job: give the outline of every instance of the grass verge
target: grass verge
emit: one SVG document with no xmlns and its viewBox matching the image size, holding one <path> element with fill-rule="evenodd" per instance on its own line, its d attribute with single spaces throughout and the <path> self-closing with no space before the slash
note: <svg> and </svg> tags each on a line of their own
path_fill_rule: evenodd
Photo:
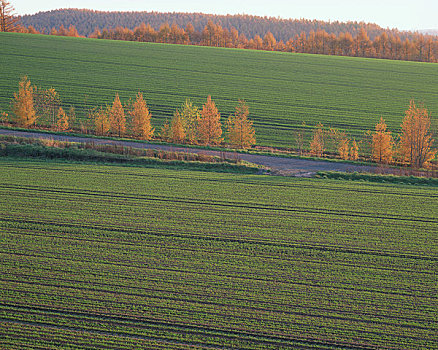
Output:
<svg viewBox="0 0 438 350">
<path fill-rule="evenodd" d="M 135 156 L 128 154 L 120 154 L 100 151 L 93 149 L 79 148 L 74 145 L 64 148 L 52 147 L 39 144 L 26 144 L 2 142 L 0 145 L 0 156 L 4 157 L 21 158 L 32 158 L 52 160 L 57 159 L 72 162 L 78 162 L 99 163 L 149 167 L 179 168 L 180 169 L 235 173 L 246 174 L 254 174 L 262 171 L 259 166 L 247 162 L 243 162 L 236 164 L 225 162 L 210 162 L 192 161 L 173 159 L 165 159 L 143 156 Z"/>
<path fill-rule="evenodd" d="M 328 172 L 318 171 L 315 176 L 316 178 L 329 179 L 347 180 L 354 181 L 361 181 L 383 183 L 405 184 L 410 185 L 426 185 L 431 186 L 438 187 L 438 178 L 433 178 L 410 176 L 387 175 L 377 174 L 369 174 L 353 172 L 354 173 L 334 172 Z"/>
</svg>

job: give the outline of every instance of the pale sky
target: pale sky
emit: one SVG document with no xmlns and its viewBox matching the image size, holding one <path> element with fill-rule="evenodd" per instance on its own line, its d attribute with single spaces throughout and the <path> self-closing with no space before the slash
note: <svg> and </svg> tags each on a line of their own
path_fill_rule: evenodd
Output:
<svg viewBox="0 0 438 350">
<path fill-rule="evenodd" d="M 170 12 L 197 12 L 217 14 L 245 14 L 286 18 L 299 18 L 338 21 L 362 21 L 376 23 L 382 27 L 397 28 L 401 30 L 438 29 L 438 0 L 369 0 L 365 1 L 347 0 L 223 0 L 219 1 L 207 0 L 123 0 L 75 0 L 9 0 L 19 14 L 31 14 L 41 11 L 45 11 L 63 8 L 83 8 L 107 11 L 147 11 Z"/>
</svg>

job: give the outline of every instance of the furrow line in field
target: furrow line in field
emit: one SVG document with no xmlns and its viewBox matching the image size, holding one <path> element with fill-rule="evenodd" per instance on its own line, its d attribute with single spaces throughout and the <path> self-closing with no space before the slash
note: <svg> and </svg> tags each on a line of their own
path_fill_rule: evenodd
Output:
<svg viewBox="0 0 438 350">
<path fill-rule="evenodd" d="M 203 330 L 210 333 L 231 334 L 235 337 L 235 333 L 246 333 L 253 334 L 257 332 L 258 337 L 262 338 L 274 336 L 274 337 L 289 338 L 291 330 L 299 330 L 300 332 L 309 335 L 304 339 L 318 339 L 317 332 L 312 328 L 314 323 L 307 323 L 299 322 L 299 319 L 295 319 L 291 322 L 286 322 L 289 327 L 280 329 L 279 324 L 274 325 L 270 323 L 271 332 L 264 331 L 252 327 L 258 326 L 260 321 L 242 325 L 240 321 L 240 316 L 226 317 L 226 315 L 213 312 L 196 311 L 172 307 L 159 307 L 160 316 L 166 315 L 166 309 L 168 313 L 168 318 L 157 318 L 134 315 L 130 317 L 116 313 L 109 314 L 107 307 L 105 313 L 98 311 L 91 313 L 89 308 L 85 307 L 83 311 L 73 311 L 76 313 L 86 314 L 91 316 L 79 316 L 71 314 L 70 309 L 50 309 L 52 317 L 62 317 L 69 318 L 73 320 L 91 320 L 97 317 L 97 321 L 122 322 L 125 327 L 130 324 L 134 327 L 140 328 L 175 327 L 179 331 L 182 329 L 195 334 L 200 334 L 198 330 Z M 350 329 L 344 325 L 335 326 L 326 323 L 325 328 L 332 330 L 331 335 L 345 331 L 343 336 L 351 336 L 351 332 L 355 333 L 357 331 L 364 334 L 369 334 L 368 339 L 371 340 L 376 336 L 381 337 L 385 335 L 378 327 L 376 331 L 371 331 L 367 328 L 363 326 L 360 330 L 352 329 L 349 322 Z M 15 319 L 22 319 L 27 315 L 45 315 L 44 311 L 40 312 L 36 310 L 42 308 L 46 309 L 45 305 L 38 305 L 28 306 L 29 310 L 24 310 L 15 314 Z M 408 341 L 415 341 L 424 340 L 423 337 L 419 337 L 417 333 L 413 335 L 403 335 L 402 338 Z M 202 322 L 198 320 L 200 314 L 208 315 L 209 320 Z M 183 324 L 184 317 L 181 317 L 181 311 L 191 314 Z M 125 305 L 129 307 L 131 303 L 118 301 L 117 304 Z M 175 312 L 179 313 L 180 320 L 175 322 Z M 197 318 L 198 324 L 192 324 L 192 318 Z M 100 302 L 100 300 L 91 298 L 85 300 Z M 399 337 L 398 333 L 396 334 L 388 333 L 392 336 Z M 219 316 L 220 318 L 211 319 L 211 316 Z M 84 300 L 86 298 L 75 297 L 75 299 L 80 299 Z M 75 308 L 81 308 L 76 303 Z M 309 337 L 310 333 L 315 337 Z M 20 318 L 18 314 L 24 315 Z M 232 319 L 237 317 L 237 321 Z M 36 292 L 35 294 L 44 294 Z"/>
<path fill-rule="evenodd" d="M 167 338 L 162 338 L 153 336 L 149 336 L 132 332 L 109 331 L 107 330 L 90 328 L 74 326 L 67 326 L 61 325 L 54 323 L 44 322 L 26 321 L 13 319 L 9 319 L 4 317 L 0 317 L 0 322 L 15 323 L 19 323 L 24 325 L 42 327 L 52 328 L 60 330 L 83 332 L 89 333 L 93 333 L 101 335 L 113 336 L 136 339 L 139 340 L 148 340 L 159 341 L 163 343 L 167 343 L 179 345 L 192 346 L 208 348 L 219 348 L 216 346 L 202 343 L 190 342 L 184 342 Z M 233 348 L 225 348 L 230 350 Z"/>
<path fill-rule="evenodd" d="M 174 232 L 188 229 L 193 230 L 193 218 L 186 215 L 187 208 L 192 208 L 193 204 L 187 205 L 180 203 L 170 205 L 166 202 L 154 202 L 154 209 L 144 211 L 144 201 L 130 199 L 128 200 L 120 198 L 112 199 L 108 198 L 103 201 L 98 197 L 87 196 L 85 204 L 83 199 L 77 196 L 61 197 L 59 193 L 46 193 L 39 195 L 40 200 L 51 201 L 50 205 L 43 209 L 45 213 L 57 215 L 55 211 L 64 210 L 82 212 L 88 214 L 93 211 L 105 208 L 112 215 L 117 214 L 121 226 L 128 222 L 133 224 L 129 227 L 137 228 L 145 227 L 135 225 L 138 221 L 147 217 L 156 217 L 171 208 L 174 213 L 174 219 L 180 227 L 172 226 Z M 275 210 L 260 210 L 245 208 L 237 208 L 230 206 L 223 206 L 203 205 L 196 208 L 196 214 L 199 218 L 202 214 L 209 214 L 208 220 L 204 215 L 197 222 L 199 231 L 201 222 L 223 225 L 225 231 L 229 232 L 231 237 L 231 228 L 240 230 L 244 229 L 249 230 L 260 229 L 260 223 L 266 219 L 263 228 L 271 230 L 276 233 L 285 227 L 283 220 L 278 220 L 278 215 Z M 350 227 L 356 224 L 362 225 L 366 223 L 366 226 L 370 231 L 375 228 L 380 228 L 382 224 L 379 220 L 372 220 L 357 215 L 351 216 L 338 215 L 330 218 L 330 224 L 337 223 Z M 290 211 L 281 213 L 281 219 L 292 220 L 296 223 L 300 220 L 309 220 L 313 224 L 320 223 L 323 228 L 327 222 L 327 214 L 317 214 L 304 211 Z M 396 221 L 394 219 L 391 223 L 392 230 L 397 232 L 397 228 L 415 230 L 419 229 L 419 222 Z M 421 229 L 423 234 L 429 232 L 434 233 L 437 229 L 435 223 L 422 223 Z M 223 221 L 224 215 L 238 215 L 242 218 L 238 225 L 235 221 L 226 225 Z M 17 206 L 7 208 L 7 215 L 19 217 L 22 212 L 21 207 Z M 15 194 L 15 198 L 35 200 L 35 195 L 29 191 Z M 97 223 L 89 217 L 100 218 L 92 215 L 87 218 L 83 217 L 80 221 L 90 224 Z M 142 216 L 132 216 L 133 210 L 137 210 Z M 43 217 L 43 212 L 36 208 L 38 217 Z M 148 229 L 157 226 L 149 222 Z M 28 216 L 32 217 L 33 212 L 29 209 Z M 290 232 L 294 237 L 296 232 Z M 202 227 L 210 227 L 209 224 Z M 121 224 L 122 219 L 126 220 Z"/>
<path fill-rule="evenodd" d="M 312 220 L 326 220 L 325 216 L 333 214 L 329 208 L 322 208 L 297 206 L 289 207 L 287 206 L 267 207 L 263 204 L 256 204 L 252 207 L 248 207 L 248 204 L 252 206 L 251 202 L 243 203 L 239 203 L 215 201 L 201 201 L 197 204 L 195 200 L 190 199 L 190 203 L 182 201 L 180 197 L 176 198 L 172 201 L 172 197 L 165 197 L 164 199 L 152 197 L 112 196 L 105 197 L 105 201 L 103 201 L 100 195 L 76 193 L 65 197 L 61 192 L 43 191 L 36 191 L 40 194 L 39 198 L 49 200 L 56 201 L 59 206 L 66 206 L 77 209 L 83 208 L 83 200 L 85 195 L 87 207 L 92 207 L 93 202 L 98 206 L 108 205 L 109 207 L 120 211 L 121 216 L 124 212 L 120 208 L 126 207 L 137 208 L 143 207 L 145 201 L 154 201 L 155 204 L 161 202 L 167 207 L 169 202 L 173 203 L 172 208 L 181 209 L 185 205 L 189 206 L 198 205 L 199 209 L 205 212 L 218 213 L 227 213 L 234 212 L 236 208 L 241 211 L 253 212 L 257 210 L 257 217 L 247 221 L 252 222 L 257 222 L 258 217 L 270 217 L 278 215 L 277 210 L 282 211 L 282 216 L 287 217 L 307 216 L 312 215 Z M 343 221 L 355 219 L 360 220 L 365 218 L 370 226 L 379 226 L 382 224 L 378 221 L 373 221 L 368 219 L 376 219 L 393 220 L 392 225 L 410 225 L 414 228 L 420 222 L 427 224 L 433 224 L 438 223 L 438 221 L 430 221 L 431 218 L 426 217 L 415 220 L 418 216 L 414 213 L 410 212 L 411 216 L 401 215 L 396 217 L 392 214 L 387 215 L 377 214 L 370 212 L 353 212 L 345 208 L 341 208 L 335 212 L 338 214 L 329 221 Z M 0 188 L 0 196 L 27 198 L 35 198 L 35 193 L 31 190 L 22 190 L 18 189 L 10 190 Z M 182 217 L 185 221 L 191 219 Z M 130 215 L 125 212 L 125 217 Z"/>
<path fill-rule="evenodd" d="M 141 322 L 145 321 L 150 327 L 158 323 L 158 326 L 163 323 L 170 325 L 175 323 L 174 319 L 177 314 L 180 320 L 177 324 L 179 328 L 195 327 L 197 329 L 207 329 L 217 331 L 221 333 L 238 332 L 254 332 L 259 324 L 260 320 L 256 320 L 243 326 L 241 322 L 241 313 L 233 316 L 221 313 L 210 311 L 188 309 L 185 307 L 172 307 L 166 306 L 153 307 L 155 313 L 159 312 L 160 318 L 151 318 L 151 314 L 148 318 L 136 315 L 132 315 L 137 322 L 139 317 L 141 318 Z M 90 302 L 97 306 L 102 302 L 105 313 L 97 310 L 97 315 L 105 315 L 111 318 L 116 317 L 126 318 L 126 314 L 108 314 L 108 303 L 119 305 L 119 309 L 123 305 L 128 308 L 132 307 L 132 302 L 116 301 L 103 300 L 89 297 L 79 297 L 75 295 L 65 299 L 67 305 L 61 310 L 68 310 L 65 312 L 70 313 L 70 304 L 76 308 L 84 310 L 75 312 L 90 314 Z M 292 322 L 281 322 L 269 320 L 264 320 L 265 326 L 273 330 L 268 333 L 257 329 L 258 336 L 272 336 L 288 337 L 291 329 L 298 329 L 302 333 L 316 335 L 313 322 L 304 321 L 299 318 L 295 318 Z M 399 335 L 399 332 L 394 334 L 390 333 L 383 333 L 379 327 L 375 331 L 371 331 L 366 325 L 358 329 L 356 325 L 350 323 L 337 325 L 328 324 L 326 320 L 324 328 L 332 330 L 331 334 L 343 333 L 345 337 L 352 333 L 359 332 L 364 335 L 367 334 L 369 339 L 373 339 L 376 335 L 380 338 L 385 335 L 389 335 L 402 338 L 408 341 L 419 341 L 424 340 L 425 334 L 420 335 L 413 331 L 412 335 Z M 32 294 L 47 295 L 46 300 L 51 307 L 53 303 L 53 295 L 40 292 L 32 292 Z M 83 306 L 72 302 L 72 299 L 89 302 Z M 37 309 L 42 307 L 47 308 L 48 306 L 39 304 L 32 307 L 28 305 L 24 306 Z M 207 316 L 207 320 L 200 323 L 199 319 L 200 315 Z M 194 318 L 199 320 L 195 325 L 191 323 Z M 248 321 L 255 320 L 245 316 Z M 20 295 L 26 294 L 26 292 L 22 292 Z M 220 317 L 212 319 L 212 316 Z M 285 329 L 284 325 L 290 326 Z M 272 323 L 268 327 L 268 322 Z M 217 328 L 220 323 L 221 327 Z"/>
<path fill-rule="evenodd" d="M 418 270 L 408 269 L 399 267 L 395 268 L 378 266 L 362 265 L 356 263 L 352 263 L 337 261 L 331 261 L 315 260 L 300 258 L 299 257 L 293 258 L 284 255 L 280 256 L 276 255 L 269 255 L 257 254 L 258 258 L 281 261 L 285 261 L 324 265 L 328 265 L 332 266 L 334 264 L 340 266 L 364 269 L 375 270 L 410 273 L 408 274 L 436 275 L 435 271 Z M 69 237 L 47 233 L 40 233 L 35 231 L 20 229 L 22 231 L 12 231 L 12 229 L 6 229 L 4 232 L 10 233 L 14 235 L 21 235 L 25 236 L 49 238 L 70 241 L 74 241 L 92 243 L 101 243 L 106 245 L 139 247 L 137 242 L 104 240 L 69 236 Z M 229 256 L 247 257 L 254 258 L 254 254 L 239 253 L 235 251 L 231 251 L 227 252 L 215 250 L 211 250 L 198 246 L 194 246 L 190 248 L 178 246 L 179 247 L 166 246 L 166 250 L 170 250 L 192 252 L 201 252 L 205 253 Z M 155 248 L 157 245 L 142 242 L 141 247 Z"/>
<path fill-rule="evenodd" d="M 33 345 L 30 349 L 37 349 L 48 350 L 48 343 L 44 343 L 46 338 L 52 343 L 57 343 L 57 345 L 53 345 L 52 349 L 59 349 L 60 344 L 65 345 L 70 349 L 72 345 L 77 345 L 79 349 L 111 349 L 118 350 L 123 349 L 132 350 L 134 345 L 140 348 L 140 341 L 112 336 L 109 340 L 107 335 L 101 336 L 99 340 L 103 341 L 104 345 L 94 343 L 90 343 L 91 339 L 87 338 L 87 335 L 82 332 L 62 330 L 56 334 L 55 329 L 48 329 L 45 327 L 31 326 L 21 323 L 17 323 L 7 322 L 7 329 L 3 330 L 4 336 L 11 340 L 9 344 L 15 345 L 14 350 L 18 344 L 22 348 L 28 348 L 23 344 L 23 340 L 33 340 Z M 152 342 L 154 347 L 146 347 L 145 341 L 141 341 L 141 349 L 154 349 L 161 348 L 168 349 L 170 344 L 163 345 L 156 342 Z M 44 344 L 44 347 L 37 347 L 34 343 Z M 188 346 L 182 345 L 185 350 Z M 92 338 L 96 340 L 97 334 Z M 33 331 L 37 328 L 37 332 Z M 182 347 L 177 348 L 182 350 Z"/>
<path fill-rule="evenodd" d="M 198 272 L 196 268 L 159 267 L 148 265 L 142 262 L 135 264 L 129 264 L 107 260 L 105 263 L 88 262 L 90 260 L 65 259 L 57 257 L 43 257 L 43 255 L 10 253 L 11 256 L 25 258 L 24 262 L 30 263 L 29 257 L 32 260 L 34 257 L 41 258 L 45 261 L 50 261 L 53 265 L 53 260 L 64 263 L 67 262 L 80 264 L 87 263 L 87 266 L 93 267 L 104 265 L 120 268 L 127 269 L 130 274 L 135 273 L 133 270 L 140 272 L 147 266 L 149 272 L 159 272 L 165 275 L 170 274 L 174 276 L 184 275 L 186 280 L 188 275 L 193 277 L 194 281 L 208 277 L 213 281 L 217 281 L 222 278 L 228 279 L 228 284 L 235 280 L 240 280 L 248 283 L 255 282 L 263 284 L 282 286 L 284 291 L 293 286 L 312 288 L 321 292 L 324 291 L 324 288 L 338 292 L 342 291 L 349 295 L 348 298 L 355 298 L 350 295 L 352 291 L 357 294 L 361 293 L 368 294 L 375 293 L 388 296 L 424 298 L 428 299 L 432 303 L 438 299 L 433 293 L 431 295 L 431 289 L 428 285 L 422 289 L 402 288 L 397 288 L 396 291 L 389 289 L 384 285 L 375 286 L 371 286 L 367 284 L 359 284 L 356 282 L 349 283 L 341 281 L 334 282 L 329 284 L 318 283 L 313 279 L 298 281 L 285 276 L 280 276 L 276 279 L 271 277 L 262 278 L 264 275 L 256 274 L 244 274 L 239 271 L 221 269 L 213 272 L 209 271 Z M 155 283 L 160 284 L 160 280 L 151 278 L 150 281 Z M 221 288 L 227 289 L 226 285 L 221 284 Z M 198 283 L 193 282 L 194 286 L 199 287 Z M 6 264 L 9 259 L 3 258 Z M 288 295 L 283 292 L 278 295 Z M 234 293 L 240 289 L 233 289 Z M 117 274 L 116 270 L 110 270 Z M 187 286 L 193 284 L 188 282 Z M 229 271 L 225 274 L 223 271 Z M 182 282 L 178 284 L 185 285 Z M 31 260 L 35 263 L 38 261 Z"/>
<path fill-rule="evenodd" d="M 430 217 L 406 217 L 406 215 L 381 215 L 349 210 L 332 210 L 327 208 L 323 209 L 301 207 L 292 207 L 264 204 L 260 203 L 256 204 L 241 202 L 210 201 L 191 198 L 174 197 L 151 195 L 135 195 L 89 190 L 60 189 L 56 189 L 44 187 L 30 186 L 17 186 L 1 184 L 1 188 L 18 189 L 65 194 L 70 194 L 92 196 L 96 196 L 104 198 L 113 198 L 130 199 L 150 201 L 157 201 L 179 203 L 197 205 L 220 206 L 227 207 L 244 208 L 260 210 L 268 210 L 290 212 L 301 212 L 324 215 L 353 216 L 377 219 L 397 220 L 430 223 L 438 223 L 438 220 Z"/>
<path fill-rule="evenodd" d="M 129 229 L 125 227 L 109 227 L 102 225 L 78 224 L 53 221 L 1 216 L 0 220 L 11 222 L 37 224 L 51 226 L 74 228 L 102 230 L 112 232 L 118 232 L 143 234 L 164 237 L 190 238 L 195 240 L 218 241 L 237 243 L 253 244 L 265 246 L 296 248 L 323 251 L 328 251 L 355 254 L 373 255 L 409 259 L 432 261 L 438 261 L 438 257 L 434 256 L 416 255 L 383 251 L 347 248 L 342 247 L 317 244 L 310 244 L 283 242 L 274 242 L 266 240 L 257 240 L 232 238 L 228 238 L 220 236 L 213 236 L 173 233 L 169 233 L 169 230 L 163 230 L 159 233 L 155 228 L 155 232 L 133 229 Z"/>
<path fill-rule="evenodd" d="M 316 182 L 312 184 L 306 184 L 302 183 L 298 184 L 288 183 L 268 182 L 261 180 L 258 175 L 256 181 L 249 178 L 244 180 L 238 179 L 234 179 L 221 178 L 213 179 L 205 177 L 198 177 L 193 176 L 189 177 L 181 175 L 173 175 L 165 174 L 161 175 L 149 174 L 140 174 L 127 171 L 113 173 L 109 173 L 104 171 L 81 169 L 80 174 L 85 173 L 120 176 L 120 175 L 139 178 L 161 178 L 201 182 L 218 183 L 243 184 L 247 185 L 276 187 L 287 188 L 296 188 L 300 189 L 305 188 L 339 192 L 366 193 L 392 195 L 400 197 L 415 197 L 438 198 L 438 194 L 428 193 L 416 193 L 412 191 L 407 194 L 393 191 L 390 187 L 385 187 L 381 184 L 373 184 L 380 186 L 371 190 L 358 188 L 352 189 L 340 186 L 335 183 L 330 183 L 329 185 L 325 182 Z M 28 169 L 33 169 L 57 172 L 69 172 L 77 174 L 78 170 L 65 168 L 47 168 L 35 166 L 28 166 L 12 164 L 8 167 Z M 180 148 L 177 146 L 169 146 L 171 150 Z M 133 147 L 140 143 L 136 142 L 131 142 Z M 8 184 L 17 186 L 17 188 L 24 187 L 23 185 Z M 190 152 L 190 148 L 186 148 L 184 152 Z M 106 192 L 110 193 L 120 194 L 120 192 Z M 226 155 L 230 153 L 225 151 Z M 9 166 L 5 164 L 4 166 Z M 83 191 L 88 191 L 84 189 Z"/>
<path fill-rule="evenodd" d="M 75 316 L 80 319 L 81 317 L 90 318 L 98 317 L 102 320 L 113 322 L 117 322 L 124 321 L 138 323 L 136 324 L 172 328 L 184 332 L 188 331 L 197 334 L 215 334 L 222 337 L 233 339 L 242 337 L 255 340 L 258 342 L 267 343 L 278 344 L 285 341 L 290 342 L 296 341 L 305 343 L 334 346 L 341 348 L 344 346 L 355 348 L 358 346 L 362 348 L 360 344 L 357 344 L 345 342 L 331 341 L 327 340 L 321 343 L 319 339 L 315 339 L 304 337 L 295 337 L 283 335 L 275 335 L 271 333 L 252 333 L 235 329 L 227 329 L 188 324 L 186 323 L 168 322 L 146 319 L 148 318 L 134 319 L 118 316 L 72 311 L 67 311 L 68 315 Z M 40 310 L 47 313 L 54 312 L 59 313 L 59 311 L 40 307 Z M 33 309 L 37 310 L 39 308 L 23 306 L 23 309 L 30 311 Z M 408 336 L 406 337 L 402 336 L 402 338 L 412 339 L 414 338 Z M 1 316 L 0 320 L 4 318 Z"/>
<path fill-rule="evenodd" d="M 51 328 L 61 330 L 83 332 L 102 335 L 158 342 L 165 344 L 183 345 L 189 347 L 217 349 L 234 349 L 234 347 L 224 345 L 222 339 L 251 342 L 254 346 L 280 346 L 285 347 L 296 346 L 299 348 L 303 346 L 316 346 L 323 349 L 361 349 L 365 350 L 372 349 L 376 349 L 377 347 L 363 344 L 359 344 L 337 341 L 312 339 L 303 337 L 303 338 L 296 337 L 282 338 L 277 336 L 269 335 L 260 336 L 259 334 L 254 334 L 232 331 L 226 333 L 236 334 L 233 336 L 228 336 L 224 334 L 216 336 L 220 344 L 215 345 L 206 343 L 184 341 L 156 336 L 150 336 L 135 332 L 131 332 L 111 331 L 102 329 L 73 326 L 69 326 L 59 325 L 53 322 L 40 322 L 11 319 L 0 317 L 0 321 L 7 323 L 18 323 L 24 325 Z M 389 349 L 385 347 L 378 347 L 383 349 Z"/>
<path fill-rule="evenodd" d="M 250 276 L 245 276 L 238 274 L 230 274 L 205 272 L 200 272 L 195 270 L 172 268 L 161 268 L 154 266 L 148 266 L 148 270 L 154 270 L 166 272 L 174 272 L 184 274 L 190 274 L 202 276 L 207 275 L 218 277 L 225 277 L 230 279 L 256 281 L 272 283 L 279 283 L 279 281 L 273 279 Z M 343 290 L 348 291 L 376 293 L 386 295 L 392 295 L 412 297 L 413 293 L 406 293 L 392 290 L 390 291 L 365 288 L 359 289 L 357 288 L 356 284 L 346 283 L 338 283 L 343 285 L 341 286 L 334 286 L 326 287 L 328 286 L 312 283 L 308 283 L 293 281 L 280 281 L 284 284 L 307 286 L 315 288 L 328 288 L 336 290 Z M 48 257 L 41 255 L 9 252 L 0 251 L 0 254 L 15 256 L 19 256 L 36 258 L 53 259 L 61 261 L 68 261 L 83 262 L 85 260 L 61 257 Z M 107 261 L 98 263 L 102 265 L 121 266 L 131 268 L 140 268 L 145 266 L 143 265 L 131 265 L 119 262 L 110 262 Z M 438 299 L 438 297 L 430 295 L 430 290 L 419 291 L 417 290 L 412 290 L 412 292 L 417 293 L 416 297 L 421 297 L 433 299 Z"/>
<path fill-rule="evenodd" d="M 124 350 L 122 349 L 131 350 L 131 346 L 119 344 L 116 346 L 111 346 L 110 344 L 100 345 L 77 341 L 79 333 L 76 331 L 69 340 L 69 336 L 63 336 L 61 340 L 56 337 L 56 340 L 50 339 L 51 346 L 47 343 L 45 343 L 44 337 L 39 332 L 33 336 L 25 334 L 22 329 L 18 329 L 21 332 L 10 335 L 6 334 L 2 335 L 12 340 L 6 342 L 2 339 L 2 345 L 4 346 L 9 345 L 14 347 L 11 349 L 17 349 L 17 345 L 19 345 L 19 349 L 24 349 L 28 348 L 34 350 L 38 349 L 43 350 L 64 348 L 65 345 L 69 349 L 75 348 L 76 349 L 86 350 L 101 349 Z M 30 326 L 30 325 L 18 320 L 18 325 L 25 326 Z M 32 346 L 21 343 L 23 340 L 27 340 L 26 343 L 33 341 Z M 12 323 L 17 321 L 8 320 L 7 322 L 8 326 L 12 326 Z M 32 325 L 31 328 L 41 328 L 40 326 Z M 34 344 L 36 342 L 45 345 L 38 346 Z M 50 338 L 54 337 L 51 331 L 50 334 Z M 15 342 L 10 338 L 16 338 Z"/>
<path fill-rule="evenodd" d="M 290 315 L 306 316 L 312 318 L 319 318 L 319 317 L 336 320 L 367 323 L 372 324 L 380 324 L 390 326 L 397 325 L 402 328 L 428 330 L 438 330 L 436 327 L 428 327 L 416 325 L 407 325 L 382 321 L 366 320 L 359 318 L 330 315 L 326 313 L 352 314 L 350 312 L 338 309 L 330 309 L 306 305 L 305 307 L 294 304 L 287 304 L 276 302 L 273 300 L 263 302 L 248 298 L 220 296 L 220 300 L 227 300 L 231 303 L 215 302 L 202 300 L 207 296 L 202 294 L 177 291 L 177 292 L 157 288 L 133 287 L 126 287 L 121 285 L 100 283 L 93 282 L 93 286 L 98 285 L 110 287 L 121 287 L 116 290 L 102 289 L 94 287 L 84 287 L 63 285 L 29 281 L 24 281 L 5 279 L 0 279 L 0 281 L 26 285 L 50 287 L 62 289 L 79 290 L 118 295 L 138 297 L 145 297 L 153 299 L 162 299 L 183 302 L 210 305 L 224 307 L 231 307 L 240 308 L 257 312 L 271 312 Z M 398 317 L 389 315 L 379 315 L 355 311 L 353 315 L 363 315 L 372 318 L 378 317 L 398 320 L 413 321 L 426 324 L 431 321 L 426 320 L 407 318 L 402 316 Z M 311 314 L 307 312 L 295 311 L 288 311 L 292 307 L 297 307 L 319 311 L 319 314 L 315 313 Z M 273 304 L 284 309 L 277 309 L 258 306 L 253 306 L 241 304 L 241 302 L 253 305 L 260 304 Z M 123 288 L 134 289 L 140 291 L 136 293 L 123 291 Z M 186 296 L 188 298 L 178 298 L 170 295 Z M 243 318 L 254 319 L 253 317 L 242 316 Z M 163 294 L 161 295 L 152 295 L 152 293 Z M 62 279 L 54 279 L 55 282 Z M 239 303 L 232 303 L 233 301 L 237 301 Z M 147 293 L 138 293 L 143 291 Z M 0 305 L 5 305 L 0 302 Z"/>
</svg>

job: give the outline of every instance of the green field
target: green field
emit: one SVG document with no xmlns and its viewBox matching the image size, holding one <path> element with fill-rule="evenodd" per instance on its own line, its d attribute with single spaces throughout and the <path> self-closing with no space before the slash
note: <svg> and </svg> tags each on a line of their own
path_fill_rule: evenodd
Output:
<svg viewBox="0 0 438 350">
<path fill-rule="evenodd" d="M 232 113 L 239 97 L 247 100 L 256 126 L 258 145 L 293 146 L 293 129 L 300 126 L 303 121 L 312 126 L 319 122 L 329 126 L 345 129 L 353 136 L 359 139 L 365 130 L 372 129 L 382 115 L 393 131 L 399 131 L 402 118 L 411 98 L 424 102 L 434 116 L 438 116 L 438 64 L 298 54 L 263 52 L 244 50 L 71 38 L 18 34 L 0 33 L 0 110 L 8 110 L 13 93 L 17 90 L 19 77 L 27 73 L 35 85 L 47 88 L 53 86 L 59 91 L 67 107 L 72 104 L 77 108 L 79 118 L 83 118 L 85 108 L 112 102 L 116 91 L 120 93 L 122 101 L 134 96 L 137 91 L 143 91 L 153 114 L 153 123 L 159 130 L 165 118 L 171 116 L 176 108 L 188 97 L 200 105 L 205 102 L 207 95 L 211 94 L 225 119 Z"/>
<path fill-rule="evenodd" d="M 221 348 L 366 349 L 371 348 L 438 349 L 437 325 L 438 190 L 419 186 L 368 184 L 339 181 L 120 167 L 116 166 L 79 165 L 0 159 L 0 166 L 0 348 L 5 349 L 43 349 Z"/>
</svg>

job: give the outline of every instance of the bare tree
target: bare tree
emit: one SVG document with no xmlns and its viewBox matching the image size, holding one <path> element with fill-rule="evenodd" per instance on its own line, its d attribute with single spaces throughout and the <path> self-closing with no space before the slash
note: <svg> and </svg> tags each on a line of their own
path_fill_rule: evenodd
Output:
<svg viewBox="0 0 438 350">
<path fill-rule="evenodd" d="M 0 0 L 0 31 L 3 32 L 12 32 L 17 30 L 19 26 L 19 19 L 14 12 L 15 10 L 13 6 L 8 1 L 4 0 Z"/>
</svg>

